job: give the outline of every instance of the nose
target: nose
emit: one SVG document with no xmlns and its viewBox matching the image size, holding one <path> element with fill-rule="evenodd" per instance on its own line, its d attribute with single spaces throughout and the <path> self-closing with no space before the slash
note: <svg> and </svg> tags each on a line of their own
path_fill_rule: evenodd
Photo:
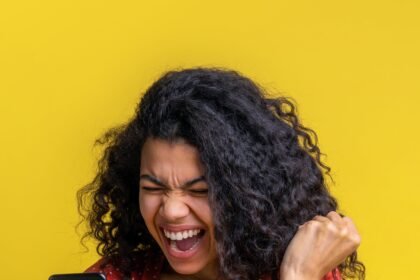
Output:
<svg viewBox="0 0 420 280">
<path fill-rule="evenodd" d="M 163 198 L 163 201 L 160 208 L 160 215 L 164 217 L 167 221 L 172 222 L 176 222 L 181 220 L 187 216 L 188 216 L 189 212 L 190 211 L 188 206 L 183 200 L 180 194 L 176 194 L 174 191 Z"/>
</svg>

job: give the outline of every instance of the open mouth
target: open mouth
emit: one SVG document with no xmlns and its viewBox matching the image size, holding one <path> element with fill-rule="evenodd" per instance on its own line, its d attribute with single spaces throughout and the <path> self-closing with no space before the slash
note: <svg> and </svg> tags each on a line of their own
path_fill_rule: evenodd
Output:
<svg viewBox="0 0 420 280">
<path fill-rule="evenodd" d="M 196 228 L 198 229 L 192 229 L 174 232 L 166 229 L 162 229 L 162 232 L 165 237 L 168 247 L 175 252 L 184 253 L 194 250 L 199 244 L 205 233 L 205 230 Z"/>
</svg>

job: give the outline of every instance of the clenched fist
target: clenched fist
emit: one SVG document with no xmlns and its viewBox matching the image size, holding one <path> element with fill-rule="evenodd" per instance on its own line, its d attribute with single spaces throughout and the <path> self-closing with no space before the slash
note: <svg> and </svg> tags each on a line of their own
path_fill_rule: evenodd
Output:
<svg viewBox="0 0 420 280">
<path fill-rule="evenodd" d="M 326 217 L 322 216 L 316 216 L 311 220 L 301 225 L 287 248 L 282 262 L 280 268 L 280 280 L 320 280 L 323 276 L 343 262 L 346 258 L 356 250 L 359 245 L 361 240 L 354 224 L 350 218 L 346 217 L 342 217 L 336 212 L 333 211 L 328 213 Z"/>
</svg>

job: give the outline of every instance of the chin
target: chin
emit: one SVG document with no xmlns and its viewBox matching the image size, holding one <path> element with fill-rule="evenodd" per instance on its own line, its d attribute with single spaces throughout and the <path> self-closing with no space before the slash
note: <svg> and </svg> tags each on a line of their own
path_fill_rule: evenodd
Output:
<svg viewBox="0 0 420 280">
<path fill-rule="evenodd" d="M 174 271 L 179 274 L 186 275 L 195 275 L 200 274 L 201 271 L 202 273 L 203 267 L 204 266 L 201 266 L 193 264 L 182 264 L 184 265 L 178 264 L 174 264 L 174 265 L 170 263 L 171 266 Z"/>
</svg>

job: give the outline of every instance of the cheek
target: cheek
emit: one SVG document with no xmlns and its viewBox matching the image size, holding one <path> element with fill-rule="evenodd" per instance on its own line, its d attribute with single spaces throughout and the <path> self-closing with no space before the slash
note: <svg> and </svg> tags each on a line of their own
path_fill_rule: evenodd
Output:
<svg viewBox="0 0 420 280">
<path fill-rule="evenodd" d="M 152 227 L 154 218 L 158 212 L 160 203 L 159 202 L 160 200 L 158 196 L 153 196 L 141 195 L 141 193 L 139 199 L 140 211 L 142 216 L 146 224 L 150 231 Z"/>
<path fill-rule="evenodd" d="M 213 229 L 214 226 L 213 217 L 210 206 L 207 199 L 201 199 L 203 200 L 197 201 L 194 204 L 195 211 L 202 221 L 211 229 Z"/>
</svg>

